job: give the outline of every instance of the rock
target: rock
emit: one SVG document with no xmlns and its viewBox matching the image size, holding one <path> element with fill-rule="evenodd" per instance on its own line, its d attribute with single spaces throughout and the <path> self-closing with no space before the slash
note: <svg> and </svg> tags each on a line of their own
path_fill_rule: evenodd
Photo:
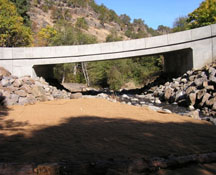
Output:
<svg viewBox="0 0 216 175">
<path fill-rule="evenodd" d="M 3 78 L 1 81 L 1 85 L 4 87 L 6 87 L 10 85 L 10 83 L 9 79 Z"/>
<path fill-rule="evenodd" d="M 27 93 L 23 90 L 17 90 L 19 91 L 15 91 L 15 95 L 16 94 L 21 97 L 26 97 L 27 95 Z"/>
<path fill-rule="evenodd" d="M 203 106 L 204 105 L 207 100 L 208 102 L 208 99 L 212 96 L 208 93 L 206 93 L 203 97 L 201 103 L 198 105 Z"/>
<path fill-rule="evenodd" d="M 193 107 L 195 105 L 196 101 L 196 93 L 191 93 L 192 94 L 189 94 L 190 103 Z"/>
<path fill-rule="evenodd" d="M 155 100 L 156 105 L 157 104 L 161 104 L 161 102 L 157 97 Z"/>
<path fill-rule="evenodd" d="M 203 86 L 202 85 L 205 80 L 206 79 L 200 78 L 197 79 L 196 78 L 194 82 L 197 87 Z"/>
<path fill-rule="evenodd" d="M 180 90 L 176 92 L 176 96 L 175 101 L 182 100 L 180 99 L 184 98 L 184 94 L 183 91 Z"/>
<path fill-rule="evenodd" d="M 211 76 L 215 76 L 216 72 L 216 69 L 214 67 L 210 67 L 208 71 Z"/>
<path fill-rule="evenodd" d="M 33 96 L 38 97 L 44 95 L 45 95 L 46 91 L 45 93 L 45 89 L 44 91 L 43 88 L 40 86 L 35 86 L 33 87 L 31 93 L 32 91 Z"/>
<path fill-rule="evenodd" d="M 32 90 L 31 86 L 30 86 L 26 84 L 22 85 L 22 87 L 20 89 L 25 91 L 26 93 L 31 94 L 32 94 Z"/>
<path fill-rule="evenodd" d="M 191 86 L 186 89 L 186 94 L 190 95 L 189 94 L 196 91 L 196 87 L 195 86 Z"/>
<path fill-rule="evenodd" d="M 194 119 L 200 120 L 199 111 L 200 110 L 194 110 L 196 111 L 192 111 L 186 114 L 188 116 Z"/>
<path fill-rule="evenodd" d="M 178 87 L 179 87 L 179 82 L 175 81 L 175 82 L 171 84 L 171 88 L 175 88 L 174 89 Z"/>
<path fill-rule="evenodd" d="M 195 110 L 194 106 L 191 105 L 188 107 L 190 111 L 191 111 Z"/>
<path fill-rule="evenodd" d="M 169 86 L 170 84 L 171 83 L 167 82 L 163 85 L 165 86 Z"/>
<path fill-rule="evenodd" d="M 77 99 L 82 98 L 82 93 L 73 93 L 75 94 L 71 94 L 70 98 L 73 99 Z"/>
<path fill-rule="evenodd" d="M 126 103 L 129 105 L 132 105 L 132 103 L 130 102 Z"/>
<path fill-rule="evenodd" d="M 13 83 L 13 86 L 16 87 L 20 87 L 22 85 L 22 81 L 20 79 L 16 79 Z"/>
<path fill-rule="evenodd" d="M 167 99 L 167 102 L 170 98 L 173 92 L 173 89 L 169 88 L 168 87 L 165 91 L 164 97 L 166 101 Z"/>
<path fill-rule="evenodd" d="M 124 94 L 123 93 L 122 98 L 124 98 L 129 99 L 130 97 L 128 95 Z"/>
<path fill-rule="evenodd" d="M 206 105 L 208 106 L 212 106 L 214 103 L 215 101 L 216 103 L 216 97 L 212 98 L 211 98 L 206 101 Z"/>
<path fill-rule="evenodd" d="M 193 75 L 189 77 L 189 81 L 194 81 L 196 77 L 197 76 Z"/>
<path fill-rule="evenodd" d="M 206 91 L 206 89 L 201 89 L 203 90 L 198 91 L 197 96 L 198 101 L 199 100 L 205 95 Z"/>
<path fill-rule="evenodd" d="M 209 79 L 209 85 L 216 85 L 216 77 L 214 76 L 210 76 Z"/>
<path fill-rule="evenodd" d="M 187 75 L 191 76 L 193 72 L 194 71 L 189 70 L 188 72 L 187 70 Z"/>
<path fill-rule="evenodd" d="M 20 105 L 24 105 L 28 104 L 28 102 L 27 98 L 24 97 L 20 97 L 18 103 Z"/>
<path fill-rule="evenodd" d="M 158 113 L 169 114 L 173 113 L 169 110 L 167 109 L 163 109 L 161 110 L 157 110 Z"/>
<path fill-rule="evenodd" d="M 211 91 L 212 90 L 213 91 L 214 90 L 214 86 L 213 85 L 209 86 L 208 86 L 204 88 Z"/>
<path fill-rule="evenodd" d="M 131 101 L 134 102 L 139 102 L 139 99 L 135 98 L 131 98 Z"/>
<path fill-rule="evenodd" d="M 106 99 L 107 97 L 108 99 L 108 95 L 104 93 L 101 93 L 97 95 L 97 97 Z"/>
<path fill-rule="evenodd" d="M 17 104 L 19 99 L 19 96 L 15 94 L 11 94 L 10 98 L 8 98 L 6 103 L 8 104 L 6 105 L 10 105 L 9 106 Z"/>
<path fill-rule="evenodd" d="M 212 107 L 212 110 L 216 111 L 216 101 L 215 101 Z"/>
<path fill-rule="evenodd" d="M 187 83 L 187 79 L 186 78 L 182 78 L 181 81 L 181 83 L 185 83 L 183 84 Z"/>
<path fill-rule="evenodd" d="M 202 86 L 205 88 L 208 86 L 208 81 L 204 81 Z"/>
<path fill-rule="evenodd" d="M 216 125 L 216 118 L 214 118 L 210 117 L 210 121 L 215 125 Z"/>
</svg>

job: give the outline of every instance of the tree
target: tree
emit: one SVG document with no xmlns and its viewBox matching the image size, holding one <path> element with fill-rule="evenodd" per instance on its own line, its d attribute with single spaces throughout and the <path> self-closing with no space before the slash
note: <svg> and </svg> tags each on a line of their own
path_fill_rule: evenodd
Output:
<svg viewBox="0 0 216 175">
<path fill-rule="evenodd" d="M 173 32 L 177 32 L 186 30 L 187 28 L 188 30 L 188 22 L 187 24 L 188 17 L 184 16 L 182 17 L 180 17 L 175 20 L 173 26 Z"/>
<path fill-rule="evenodd" d="M 189 18 L 188 18 L 187 22 L 189 23 L 189 27 L 191 28 L 195 28 L 212 24 L 216 23 L 216 0 L 206 0 L 202 2 L 198 8 L 188 15 Z"/>
<path fill-rule="evenodd" d="M 167 34 L 171 32 L 171 28 L 168 27 L 163 25 L 159 25 L 157 29 L 157 31 L 161 34 Z"/>
<path fill-rule="evenodd" d="M 89 27 L 87 22 L 83 16 L 82 18 L 78 18 L 75 25 L 77 28 L 82 28 L 80 29 L 88 30 Z"/>
<path fill-rule="evenodd" d="M 133 24 L 136 26 L 141 27 L 145 25 L 144 23 L 144 19 L 143 21 L 140 17 L 139 19 L 135 19 L 133 20 Z"/>
<path fill-rule="evenodd" d="M 120 36 L 119 37 L 117 31 L 113 30 L 112 29 L 110 33 L 106 38 L 106 42 L 122 41 L 120 40 L 124 39 Z"/>
<path fill-rule="evenodd" d="M 49 46 L 53 45 L 53 44 L 55 41 L 58 33 L 57 32 L 53 27 L 48 25 L 49 26 L 45 26 L 47 27 L 41 29 L 38 34 L 39 40 L 39 45 L 44 46 Z"/>
<path fill-rule="evenodd" d="M 17 11 L 21 16 L 24 20 L 24 24 L 28 26 L 30 26 L 30 18 L 28 14 L 26 13 L 28 12 L 30 7 L 30 3 L 29 0 L 9 0 L 12 2 L 16 5 Z"/>
<path fill-rule="evenodd" d="M 124 14 L 123 14 L 119 16 L 121 17 L 120 18 L 125 25 L 129 25 L 131 20 L 131 19 L 128 15 Z"/>
<path fill-rule="evenodd" d="M 23 22 L 23 18 L 17 13 L 16 7 L 14 4 L 7 0 L 0 0 L 0 46 L 3 47 L 9 47 L 26 46 L 30 45 L 32 41 L 31 31 L 29 27 L 24 26 Z"/>
</svg>

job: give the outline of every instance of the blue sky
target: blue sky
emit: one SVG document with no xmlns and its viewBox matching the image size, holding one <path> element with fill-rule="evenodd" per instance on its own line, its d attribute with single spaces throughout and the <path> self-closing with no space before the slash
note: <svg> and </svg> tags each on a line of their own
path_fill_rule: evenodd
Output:
<svg viewBox="0 0 216 175">
<path fill-rule="evenodd" d="M 103 3 L 105 5 L 110 9 L 113 9 L 118 15 L 122 14 L 126 14 L 131 17 L 132 21 L 135 18 L 140 18 L 144 20 L 147 25 L 155 29 L 159 26 L 157 25 L 163 25 L 167 26 L 172 27 L 173 23 L 175 19 L 181 16 L 185 16 L 189 13 L 193 11 L 197 8 L 198 8 L 200 4 L 204 0 L 95 0 L 96 3 L 99 4 Z"/>
</svg>

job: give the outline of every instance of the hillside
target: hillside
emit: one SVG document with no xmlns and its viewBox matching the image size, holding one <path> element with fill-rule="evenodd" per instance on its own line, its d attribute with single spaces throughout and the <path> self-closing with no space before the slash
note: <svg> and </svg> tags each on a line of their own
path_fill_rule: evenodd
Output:
<svg viewBox="0 0 216 175">
<path fill-rule="evenodd" d="M 83 32 L 96 36 L 98 42 L 105 42 L 108 35 L 112 32 L 118 33 L 118 37 L 122 40 L 126 40 L 132 38 L 148 37 L 159 33 L 150 28 L 140 19 L 135 19 L 132 24 L 130 21 L 130 17 L 124 14 L 125 15 L 118 16 L 114 11 L 107 8 L 103 5 L 97 5 L 93 0 L 89 1 L 85 0 L 78 1 L 72 0 L 40 0 L 34 1 L 36 0 L 31 0 L 30 6 L 28 14 L 30 18 L 32 26 L 32 30 L 36 33 L 40 31 L 40 30 L 48 25 L 53 26 L 57 24 L 61 20 L 68 20 L 66 21 L 76 27 L 78 22 L 83 20 L 83 23 L 86 23 L 88 27 L 84 30 L 81 26 Z"/>
<path fill-rule="evenodd" d="M 114 11 L 109 9 L 105 6 L 96 4 L 94 0 L 5 0 L 1 0 L 0 3 L 0 30 L 2 33 L 0 36 L 0 47 L 7 47 L 34 46 L 82 45 L 85 44 L 91 44 L 101 42 L 109 42 L 132 39 L 136 39 L 185 30 L 192 28 L 208 25 L 215 22 L 214 16 L 215 10 L 215 0 L 206 0 L 193 12 L 182 18 L 178 18 L 174 23 L 174 29 L 161 25 L 155 30 L 147 26 L 143 19 L 134 19 L 133 22 L 127 14 L 117 15 Z M 85 83 L 89 86 L 106 87 L 117 90 L 125 87 L 128 83 L 139 87 L 146 83 L 148 78 L 159 74 L 163 69 L 163 57 L 159 55 L 157 56 L 136 58 L 103 62 L 65 64 L 59 65 L 55 65 L 54 70 L 54 78 L 60 82 L 75 83 Z"/>
</svg>

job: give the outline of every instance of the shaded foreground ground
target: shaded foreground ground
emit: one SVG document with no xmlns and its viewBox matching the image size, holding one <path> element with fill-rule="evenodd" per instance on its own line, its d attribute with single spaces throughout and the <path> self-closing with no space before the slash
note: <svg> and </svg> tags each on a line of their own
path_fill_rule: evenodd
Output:
<svg viewBox="0 0 216 175">
<path fill-rule="evenodd" d="M 126 105 L 118 103 L 114 103 L 101 99 L 77 99 L 75 100 L 63 100 L 39 103 L 35 105 L 21 106 L 10 107 L 7 112 L 0 113 L 0 162 L 35 163 L 69 161 L 81 161 L 83 162 L 112 159 L 119 160 L 125 160 L 139 158 L 150 158 L 156 156 L 183 155 L 211 152 L 216 152 L 216 127 L 205 121 L 200 121 L 174 114 L 163 114 L 155 112 L 145 108 Z"/>
</svg>

